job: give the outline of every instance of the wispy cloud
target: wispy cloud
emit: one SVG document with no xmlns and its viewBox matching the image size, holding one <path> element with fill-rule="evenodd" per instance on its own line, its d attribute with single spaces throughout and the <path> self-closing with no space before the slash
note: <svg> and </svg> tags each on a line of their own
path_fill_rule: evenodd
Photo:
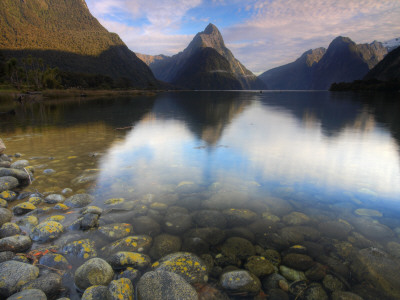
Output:
<svg viewBox="0 0 400 300">
<path fill-rule="evenodd" d="M 400 36 L 400 1 L 396 0 L 290 0 L 250 0 L 246 1 L 232 0 L 135 0 L 86 0 L 92 12 L 106 28 L 119 34 L 133 51 L 151 54 L 162 54 L 172 55 L 184 49 L 194 35 L 205 28 L 197 28 L 190 34 L 182 34 L 182 29 L 186 28 L 190 23 L 215 22 L 220 29 L 226 42 L 236 57 L 256 74 L 273 67 L 292 61 L 308 49 L 322 46 L 326 47 L 333 38 L 339 35 L 348 36 L 358 43 L 376 40 L 383 41 Z M 231 12 L 233 6 L 236 14 L 227 13 L 227 6 Z M 197 9 L 197 14 L 192 13 Z"/>
</svg>

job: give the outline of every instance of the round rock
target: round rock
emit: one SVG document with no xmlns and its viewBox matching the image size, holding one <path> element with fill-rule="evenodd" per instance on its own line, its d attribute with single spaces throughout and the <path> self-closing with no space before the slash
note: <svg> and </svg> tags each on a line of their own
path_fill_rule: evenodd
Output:
<svg viewBox="0 0 400 300">
<path fill-rule="evenodd" d="M 106 286 L 98 285 L 94 285 L 89 287 L 88 287 L 83 294 L 81 300 L 86 300 L 103 299 L 107 299 L 107 295 L 108 289 Z"/>
<path fill-rule="evenodd" d="M 70 207 L 76 208 L 80 208 L 89 205 L 94 199 L 95 198 L 91 195 L 87 194 L 77 194 L 70 197 L 65 200 L 64 204 Z"/>
<path fill-rule="evenodd" d="M 47 196 L 44 200 L 46 203 L 53 204 L 61 203 L 65 201 L 65 197 L 61 195 L 57 194 L 51 194 Z"/>
<path fill-rule="evenodd" d="M 87 239 L 83 239 L 83 240 L 74 241 L 65 245 L 62 249 L 63 253 L 68 257 L 75 259 L 82 260 L 86 260 L 97 256 L 97 253 L 95 247 L 95 242 L 91 240 Z"/>
<path fill-rule="evenodd" d="M 150 247 L 152 243 L 152 237 L 145 235 L 136 235 L 134 236 L 129 236 L 125 238 L 116 241 L 102 248 L 101 250 L 105 256 L 109 256 L 114 253 L 121 251 L 138 252 L 142 253 L 147 251 Z"/>
<path fill-rule="evenodd" d="M 47 297 L 45 293 L 39 289 L 27 289 L 12 295 L 13 296 L 8 297 L 7 300 L 47 300 Z"/>
<path fill-rule="evenodd" d="M 12 213 L 8 209 L 4 208 L 0 208 L 0 226 L 1 226 L 5 223 L 10 222 L 12 217 Z"/>
<path fill-rule="evenodd" d="M 140 269 L 143 269 L 147 267 L 151 264 L 151 260 L 150 257 L 144 254 L 132 252 L 126 252 L 122 251 L 114 254 L 110 256 L 107 260 L 107 261 L 113 268 L 114 269 L 124 269 L 128 267 L 132 267 Z"/>
<path fill-rule="evenodd" d="M 39 264 L 42 265 L 60 270 L 64 270 L 68 268 L 69 264 L 65 257 L 63 255 L 50 252 L 39 259 Z"/>
<path fill-rule="evenodd" d="M 233 271 L 224 273 L 220 279 L 220 285 L 230 294 L 243 293 L 248 295 L 253 296 L 259 293 L 261 289 L 261 284 L 259 279 L 253 274 L 247 271 L 243 270 L 239 270 L 237 271 Z"/>
<path fill-rule="evenodd" d="M 273 264 L 263 257 L 261 256 L 253 256 L 249 257 L 245 265 L 245 268 L 258 277 L 264 277 L 264 276 L 272 274 L 275 270 Z"/>
<path fill-rule="evenodd" d="M 189 229 L 192 225 L 192 219 L 190 215 L 186 214 L 176 213 L 172 213 L 174 214 L 167 215 L 165 218 L 163 225 L 164 231 L 171 234 L 176 234 L 178 235 L 183 233 Z"/>
<path fill-rule="evenodd" d="M 18 194 L 13 191 L 7 190 L 8 191 L 4 191 L 0 193 L 0 198 L 1 198 L 9 202 L 11 202 L 17 199 L 18 195 Z"/>
<path fill-rule="evenodd" d="M 107 300 L 133 300 L 134 294 L 134 289 L 132 284 L 130 280 L 125 278 L 121 278 L 121 279 L 111 281 L 111 282 L 108 287 L 107 296 Z"/>
<path fill-rule="evenodd" d="M 133 226 L 127 223 L 113 223 L 115 224 L 111 224 L 100 226 L 97 231 L 102 237 L 108 240 L 113 241 L 120 239 L 121 239 L 130 235 L 133 233 Z"/>
<path fill-rule="evenodd" d="M 307 255 L 294 253 L 291 253 L 283 257 L 282 264 L 291 268 L 298 270 L 304 271 L 312 267 L 314 263 L 313 259 Z"/>
<path fill-rule="evenodd" d="M 177 299 L 184 300 L 197 300 L 198 296 L 196 291 L 193 286 L 188 283 L 180 276 L 174 273 L 165 271 L 151 271 L 153 272 L 148 272 L 142 276 L 137 285 L 137 289 L 138 299 L 145 300 L 161 299 L 168 300 L 173 300 Z"/>
<path fill-rule="evenodd" d="M 248 209 L 239 209 L 231 208 L 223 211 L 223 213 L 228 223 L 228 225 L 233 226 L 240 226 L 247 225 L 253 222 L 257 219 L 257 214 L 254 212 Z"/>
<path fill-rule="evenodd" d="M 24 169 L 24 168 L 29 166 L 29 161 L 27 160 L 19 160 L 15 161 L 15 162 L 11 164 L 11 168 L 18 169 Z"/>
<path fill-rule="evenodd" d="M 223 229 L 226 227 L 227 223 L 225 216 L 220 212 L 215 210 L 202 210 L 197 212 L 194 216 L 194 222 L 200 227 L 215 227 Z"/>
<path fill-rule="evenodd" d="M 16 188 L 19 184 L 18 179 L 14 178 L 16 177 L 7 176 L 3 176 L 5 177 L 0 177 L 0 192 L 1 192 Z"/>
<path fill-rule="evenodd" d="M 28 264 L 20 262 L 14 261 L 8 261 L 0 264 L 0 296 L 4 297 L 8 297 L 15 293 L 25 284 L 37 278 L 39 273 L 39 269 L 35 266 Z"/>
<path fill-rule="evenodd" d="M 17 235 L 13 236 L 7 237 L 0 239 L 0 251 L 11 251 L 16 253 L 21 252 L 23 252 L 29 249 L 30 249 L 31 245 L 32 245 L 32 241 L 28 236 L 22 235 Z"/>
<path fill-rule="evenodd" d="M 54 297 L 58 294 L 62 287 L 62 280 L 60 275 L 53 273 L 49 273 L 41 276 L 23 286 L 22 289 L 25 290 L 34 289 L 38 289 L 42 291 L 50 298 Z"/>
<path fill-rule="evenodd" d="M 181 248 L 181 243 L 182 245 L 181 239 L 177 236 L 166 234 L 162 234 L 157 236 L 154 238 L 152 249 L 151 247 L 149 255 L 156 260 L 168 254 L 175 253 L 173 252 L 178 252 Z"/>
<path fill-rule="evenodd" d="M 41 242 L 42 243 L 50 241 L 60 236 L 63 231 L 64 230 L 63 225 L 58 222 L 54 221 L 48 221 L 46 222 L 40 223 L 40 224 L 33 228 L 33 229 L 30 235 L 32 240 L 37 242 Z"/>
<path fill-rule="evenodd" d="M 13 211 L 14 215 L 18 215 L 17 216 L 25 214 L 30 212 L 36 209 L 36 206 L 29 202 L 23 202 L 13 207 Z"/>
<path fill-rule="evenodd" d="M 98 258 L 92 258 L 86 262 L 77 269 L 75 273 L 75 285 L 82 291 L 89 287 L 93 285 L 103 285 L 107 286 L 111 281 L 114 275 L 113 269 L 105 260 Z"/>
<path fill-rule="evenodd" d="M 255 249 L 251 242 L 243 238 L 236 237 L 232 237 L 232 238 L 227 239 L 221 248 L 223 254 L 227 256 L 235 256 L 239 258 L 240 259 L 245 259 L 251 256 L 255 256 Z"/>
<path fill-rule="evenodd" d="M 19 226 L 17 224 L 9 222 L 5 223 L 0 227 L 0 238 L 8 237 L 11 236 L 15 235 L 20 234 L 21 230 Z"/>
</svg>

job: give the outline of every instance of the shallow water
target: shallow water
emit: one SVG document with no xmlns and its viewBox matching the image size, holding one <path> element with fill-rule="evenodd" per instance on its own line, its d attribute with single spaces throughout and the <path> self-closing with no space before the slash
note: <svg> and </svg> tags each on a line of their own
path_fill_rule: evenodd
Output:
<svg viewBox="0 0 400 300">
<path fill-rule="evenodd" d="M 324 246 L 326 257 L 333 257 L 345 266 L 350 267 L 354 255 L 366 245 L 388 252 L 393 257 L 400 257 L 400 250 L 392 245 L 399 243 L 400 225 L 400 167 L 399 154 L 400 132 L 400 107 L 395 101 L 396 95 L 362 95 L 322 92 L 181 92 L 177 93 L 163 93 L 153 97 L 106 98 L 90 100 L 65 100 L 15 106 L 9 103 L 0 103 L 0 112 L 15 108 L 15 114 L 0 115 L 0 136 L 6 144 L 8 154 L 22 153 L 21 159 L 28 159 L 35 168 L 35 181 L 26 190 L 57 193 L 67 187 L 76 192 L 87 192 L 96 196 L 93 204 L 106 210 L 99 223 L 129 222 L 139 216 L 148 215 L 159 223 L 163 232 L 170 232 L 164 221 L 169 211 L 160 209 L 153 203 L 164 203 L 169 207 L 176 206 L 187 209 L 187 214 L 193 216 L 191 226 L 183 231 L 203 226 L 196 223 L 195 214 L 202 210 L 215 210 L 224 214 L 230 209 L 250 209 L 258 215 L 253 221 L 267 220 L 276 226 L 269 234 L 283 235 L 282 230 L 295 226 L 306 226 L 302 237 L 287 238 L 285 247 L 275 241 L 262 239 L 253 225 L 229 223 L 224 229 L 228 236 L 244 236 L 264 249 L 273 248 L 284 252 L 291 246 L 309 241 Z M 343 236 L 331 235 L 323 224 L 330 221 L 348 224 L 351 229 Z M 365 289 L 360 278 L 345 278 L 359 295 Z M 307 228 L 318 228 L 318 238 L 306 236 Z M 115 205 L 104 204 L 110 198 L 124 198 L 123 202 Z M 214 257 L 220 250 L 218 245 L 208 249 Z M 250 229 L 250 234 L 232 230 L 238 227 Z M 79 213 L 68 214 L 67 222 L 73 220 Z M 84 237 L 97 238 L 91 233 L 79 233 Z M 302 212 L 300 219 L 293 217 L 293 212 Z M 55 170 L 53 174 L 44 174 L 47 169 Z M 374 291 L 381 291 L 381 286 L 375 287 Z M 43 218 L 56 212 L 50 211 Z M 184 239 L 184 232 L 178 234 Z M 76 234 L 67 232 L 66 236 Z"/>
</svg>

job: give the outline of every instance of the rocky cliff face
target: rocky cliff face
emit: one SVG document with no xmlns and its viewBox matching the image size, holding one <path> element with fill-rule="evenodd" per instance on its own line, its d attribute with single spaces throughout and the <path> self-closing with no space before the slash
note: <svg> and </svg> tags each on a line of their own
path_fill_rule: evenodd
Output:
<svg viewBox="0 0 400 300">
<path fill-rule="evenodd" d="M 376 79 L 384 81 L 395 80 L 400 80 L 400 47 L 393 50 L 381 61 L 366 75 L 364 79 L 368 80 L 369 79 Z"/>
<path fill-rule="evenodd" d="M 157 82 L 150 69 L 127 48 L 118 35 L 108 32 L 91 14 L 84 0 L 31 0 L 27 1 L 3 0 L 0 3 L 0 26 L 1 30 L 0 43 L 0 50 L 8 57 L 25 57 L 30 54 L 43 59 L 49 66 L 57 66 L 62 70 L 106 75 L 114 78 L 125 77 L 130 79 L 133 85 L 140 87 L 156 86 Z"/>
<path fill-rule="evenodd" d="M 185 82 L 182 82 L 182 78 L 181 74 L 184 73 L 188 76 L 199 78 L 199 71 L 205 76 L 207 72 L 209 77 L 217 77 L 221 80 L 219 88 L 218 87 L 218 80 L 215 84 L 215 89 L 228 89 L 232 86 L 231 79 L 235 79 L 239 85 L 233 84 L 240 89 L 261 89 L 265 87 L 263 83 L 250 71 L 245 68 L 233 55 L 231 51 L 226 47 L 222 36 L 217 27 L 213 24 L 209 24 L 204 31 L 197 34 L 185 50 L 171 57 L 149 64 L 156 77 L 161 80 L 179 85 L 183 87 L 187 87 L 187 80 L 191 82 L 191 88 L 200 89 L 207 89 L 201 84 L 195 85 L 196 80 L 188 80 L 191 78 L 185 77 Z M 192 60 L 199 59 L 200 56 L 203 61 L 207 61 L 207 66 L 204 67 Z M 182 71 L 189 66 L 196 67 L 189 72 Z M 229 83 L 227 86 L 225 79 L 229 72 Z M 216 75 L 214 75 L 220 73 L 224 73 L 224 79 Z M 221 65 L 225 66 L 223 70 L 218 69 Z M 207 48 L 213 49 L 213 51 L 203 50 Z M 212 56 L 208 59 L 206 55 Z M 225 65 L 227 61 L 229 68 Z"/>
<path fill-rule="evenodd" d="M 308 51 L 293 63 L 267 71 L 259 76 L 268 86 L 271 89 L 287 89 L 291 90 L 296 89 L 304 90 L 317 89 L 327 90 L 333 82 L 350 82 L 364 77 L 367 72 L 377 64 L 387 53 L 387 49 L 382 44 L 376 41 L 370 44 L 363 44 L 357 45 L 350 39 L 346 37 L 337 37 L 332 41 L 327 50 L 320 48 Z"/>
</svg>

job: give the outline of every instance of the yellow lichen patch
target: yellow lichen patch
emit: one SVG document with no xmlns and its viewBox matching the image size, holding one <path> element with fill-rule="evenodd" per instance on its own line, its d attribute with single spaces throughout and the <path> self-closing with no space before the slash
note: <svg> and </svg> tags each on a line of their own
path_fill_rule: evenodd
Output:
<svg viewBox="0 0 400 300">
<path fill-rule="evenodd" d="M 36 209 L 36 206 L 29 202 L 23 202 L 25 203 L 21 203 L 16 206 L 17 207 L 29 210 L 33 210 Z"/>
<path fill-rule="evenodd" d="M 155 267 L 159 266 L 160 263 L 158 261 L 154 263 L 153 262 L 152 268 L 157 268 Z"/>
<path fill-rule="evenodd" d="M 54 208 L 62 210 L 68 210 L 69 208 L 67 205 L 60 203 L 56 205 L 55 206 Z"/>
<path fill-rule="evenodd" d="M 28 202 L 34 204 L 32 205 L 37 205 L 41 203 L 42 201 L 43 200 L 39 197 L 33 197 L 29 198 Z"/>
<path fill-rule="evenodd" d="M 48 217 L 45 221 L 52 221 L 61 222 L 65 220 L 65 216 L 59 215 L 56 215 Z"/>
<path fill-rule="evenodd" d="M 123 198 L 112 198 L 107 200 L 103 203 L 105 204 L 108 205 L 116 205 L 124 202 L 126 200 Z"/>
<path fill-rule="evenodd" d="M 66 260 L 62 255 L 58 254 L 57 253 L 54 257 L 54 261 L 57 262 L 66 261 Z"/>
</svg>

